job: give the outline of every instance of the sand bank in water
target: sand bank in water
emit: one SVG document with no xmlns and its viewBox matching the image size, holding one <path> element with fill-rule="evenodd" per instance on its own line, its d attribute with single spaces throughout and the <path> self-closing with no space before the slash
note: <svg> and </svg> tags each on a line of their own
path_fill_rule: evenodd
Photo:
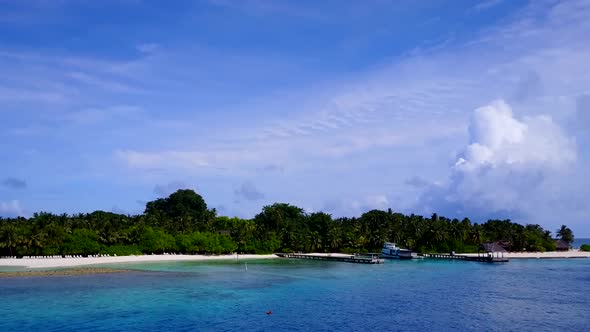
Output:
<svg viewBox="0 0 590 332">
<path fill-rule="evenodd" d="M 15 277 L 24 277 L 47 276 L 58 276 L 81 275 L 104 274 L 119 273 L 130 272 L 131 270 L 120 269 L 102 268 L 75 268 L 71 269 L 51 270 L 34 270 L 24 271 L 4 272 L 0 272 L 0 278 Z"/>
</svg>

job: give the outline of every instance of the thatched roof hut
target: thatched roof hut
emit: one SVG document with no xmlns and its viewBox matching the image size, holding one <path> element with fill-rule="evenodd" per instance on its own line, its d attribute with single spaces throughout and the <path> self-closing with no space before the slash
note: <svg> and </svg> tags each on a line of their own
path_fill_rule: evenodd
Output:
<svg viewBox="0 0 590 332">
<path fill-rule="evenodd" d="M 504 253 L 508 251 L 504 248 L 497 242 L 487 242 L 489 243 L 484 243 L 479 247 L 478 252 L 478 256 L 481 251 L 486 252 L 488 257 L 504 257 Z"/>
<path fill-rule="evenodd" d="M 560 239 L 555 241 L 556 246 L 556 250 L 559 251 L 568 251 L 570 248 L 570 244 L 566 241 Z"/>
<path fill-rule="evenodd" d="M 497 242 L 487 242 L 489 243 L 485 243 L 480 246 L 480 250 L 490 253 L 497 252 L 508 252 Z"/>
</svg>

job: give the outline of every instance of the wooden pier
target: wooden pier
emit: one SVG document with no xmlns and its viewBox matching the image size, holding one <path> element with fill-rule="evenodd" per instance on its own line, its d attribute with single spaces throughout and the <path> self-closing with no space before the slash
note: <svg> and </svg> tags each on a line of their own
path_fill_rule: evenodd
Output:
<svg viewBox="0 0 590 332">
<path fill-rule="evenodd" d="M 423 257 L 433 259 L 459 260 L 470 261 L 490 263 L 498 263 L 509 262 L 508 258 L 502 257 L 500 256 L 486 255 L 470 256 L 464 255 L 442 254 L 422 254 Z"/>
<path fill-rule="evenodd" d="M 332 261 L 341 262 L 355 263 L 366 264 L 384 264 L 384 259 L 377 254 L 357 254 L 353 255 L 339 254 L 311 254 L 289 253 L 276 253 L 277 256 L 285 258 L 305 259 L 312 260 Z"/>
</svg>

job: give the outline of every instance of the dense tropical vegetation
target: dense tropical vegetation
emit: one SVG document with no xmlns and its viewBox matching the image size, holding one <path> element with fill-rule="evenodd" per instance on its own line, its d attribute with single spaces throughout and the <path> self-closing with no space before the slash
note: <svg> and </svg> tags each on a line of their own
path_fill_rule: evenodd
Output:
<svg viewBox="0 0 590 332">
<path fill-rule="evenodd" d="M 468 219 L 450 219 L 434 214 L 429 218 L 417 215 L 406 215 L 391 211 L 371 210 L 358 217 L 333 219 L 331 215 L 322 212 L 308 213 L 296 206 L 280 203 L 266 206 L 252 219 L 231 218 L 217 215 L 215 209 L 209 209 L 201 196 L 191 190 L 179 190 L 166 198 L 162 198 L 147 203 L 144 214 L 132 216 L 100 211 L 87 214 L 59 215 L 48 213 L 36 213 L 30 218 L 0 218 L 0 256 L 45 255 L 92 255 L 97 254 L 124 255 L 172 252 L 194 254 L 218 254 L 234 252 L 245 253 L 263 253 L 300 251 L 349 252 L 378 251 L 385 241 L 391 241 L 420 252 L 475 252 L 482 242 L 499 241 L 510 250 L 544 251 L 555 250 L 555 243 L 550 232 L 537 225 L 523 225 L 506 220 L 489 220 L 483 224 L 475 223 Z M 557 233 L 564 241 L 573 240 L 573 233 L 564 225 Z"/>
</svg>

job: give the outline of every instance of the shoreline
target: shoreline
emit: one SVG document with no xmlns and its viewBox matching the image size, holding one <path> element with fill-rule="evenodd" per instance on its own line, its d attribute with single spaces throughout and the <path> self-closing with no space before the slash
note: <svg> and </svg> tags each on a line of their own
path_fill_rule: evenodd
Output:
<svg viewBox="0 0 590 332">
<path fill-rule="evenodd" d="M 127 263 L 158 262 L 191 261 L 214 261 L 251 259 L 273 259 L 279 257 L 273 254 L 265 255 L 246 254 L 242 255 L 233 254 L 229 255 L 210 256 L 204 255 L 152 255 L 128 256 L 88 257 L 43 259 L 45 258 L 24 258 L 20 259 L 14 258 L 0 259 L 0 268 L 7 267 L 29 269 L 66 268 L 106 264 Z"/>
<path fill-rule="evenodd" d="M 6 273 L 36 272 L 43 272 L 42 269 L 62 269 L 65 271 L 86 266 L 86 270 L 93 269 L 99 270 L 103 268 L 91 267 L 94 265 L 99 265 L 123 263 L 177 262 L 186 261 L 200 262 L 211 261 L 247 260 L 260 259 L 272 259 L 279 258 L 276 254 L 261 255 L 249 254 L 239 255 L 234 254 L 230 255 L 156 255 L 93 257 L 61 258 L 6 258 L 0 259 L 0 275 L 6 275 Z M 569 251 L 537 252 L 507 252 L 503 253 L 503 258 L 514 259 L 557 259 L 590 258 L 590 252 L 587 252 L 574 249 Z M 339 253 L 305 253 L 307 254 L 324 255 L 329 256 L 350 255 Z M 456 255 L 473 256 L 479 255 L 474 253 L 456 253 Z M 23 270 L 14 270 L 2 271 L 2 268 L 20 268 Z M 129 269 L 104 268 L 104 269 L 117 270 L 127 270 Z"/>
</svg>

